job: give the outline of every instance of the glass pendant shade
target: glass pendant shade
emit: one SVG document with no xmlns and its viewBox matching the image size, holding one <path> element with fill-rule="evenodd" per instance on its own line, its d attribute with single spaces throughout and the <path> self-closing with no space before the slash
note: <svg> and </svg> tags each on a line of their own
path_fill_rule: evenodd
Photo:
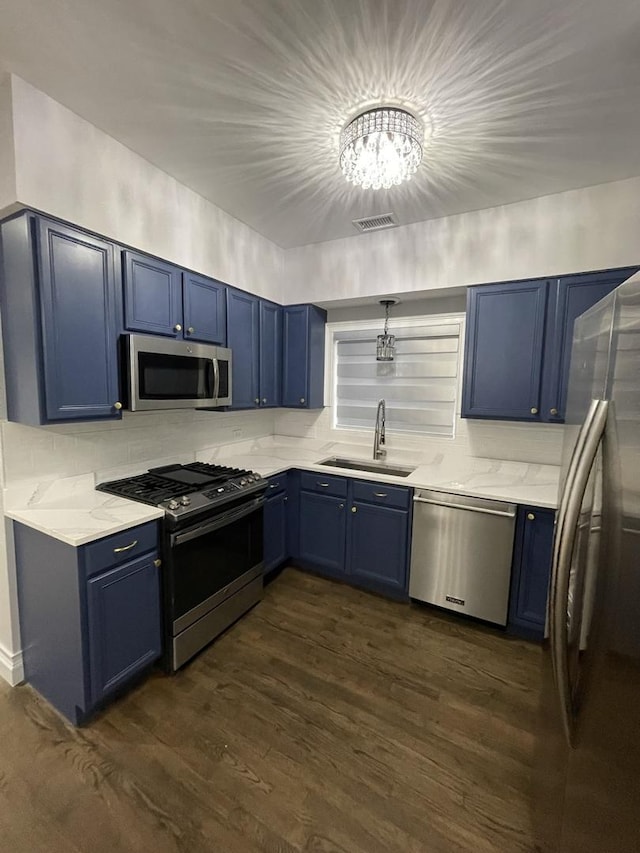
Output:
<svg viewBox="0 0 640 853">
<path fill-rule="evenodd" d="M 383 333 L 377 336 L 376 353 L 376 361 L 390 362 L 394 360 L 395 346 L 395 335 L 388 333 L 389 310 L 392 305 L 397 304 L 397 300 L 393 299 L 381 300 L 380 304 L 384 306 L 385 310 L 385 314 L 384 329 Z"/>
<path fill-rule="evenodd" d="M 366 189 L 387 189 L 411 178 L 422 161 L 424 130 L 422 124 L 412 115 L 404 110 L 388 107 L 370 110 L 358 116 L 345 127 L 340 137 L 340 166 L 347 180 Z"/>
</svg>

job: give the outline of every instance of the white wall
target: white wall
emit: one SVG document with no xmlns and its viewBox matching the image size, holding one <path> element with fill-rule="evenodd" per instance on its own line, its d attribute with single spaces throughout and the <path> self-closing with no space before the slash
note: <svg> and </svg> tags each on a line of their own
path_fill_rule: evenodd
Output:
<svg viewBox="0 0 640 853">
<path fill-rule="evenodd" d="M 291 303 L 304 300 L 325 302 L 356 297 L 429 290 L 492 282 L 601 269 L 640 263 L 640 181 L 640 177 L 547 196 L 523 202 L 418 223 L 399 228 L 287 250 L 285 257 L 284 302 Z"/>
<path fill-rule="evenodd" d="M 116 240 L 260 295 L 280 301 L 282 293 L 283 250 L 144 159 L 116 140 L 13 74 L 10 78 L 15 142 L 16 196 L 20 203 L 80 225 Z M 0 144 L 2 140 L 2 122 L 0 118 Z M 2 190 L 2 177 L 0 172 L 0 194 Z"/>
<path fill-rule="evenodd" d="M 11 106 L 11 92 L 10 79 L 8 75 L 0 78 L 0 210 L 10 209 L 16 200 L 15 162 L 14 153 L 13 124 Z"/>
</svg>

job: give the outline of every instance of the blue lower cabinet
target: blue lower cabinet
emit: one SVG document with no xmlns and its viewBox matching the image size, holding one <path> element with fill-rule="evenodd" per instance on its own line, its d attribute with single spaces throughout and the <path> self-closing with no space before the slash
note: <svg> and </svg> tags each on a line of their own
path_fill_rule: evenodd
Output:
<svg viewBox="0 0 640 853">
<path fill-rule="evenodd" d="M 299 501 L 299 542 L 298 555 L 300 560 L 320 570 L 326 570 L 332 574 L 341 574 L 345 572 L 346 512 L 345 499 L 324 494 L 301 491 Z"/>
<path fill-rule="evenodd" d="M 552 557 L 555 512 L 551 510 L 520 506 L 518 510 L 518 516 L 514 554 L 508 626 L 510 632 L 531 639 L 543 640 L 544 634 Z"/>
<path fill-rule="evenodd" d="M 159 571 L 154 562 L 156 554 L 150 554 L 89 579 L 87 593 L 87 614 L 91 693 L 91 703 L 97 704 L 160 657 L 162 648 Z"/>
<path fill-rule="evenodd" d="M 268 573 L 282 564 L 289 557 L 288 532 L 288 497 L 286 489 L 287 478 L 285 474 L 278 477 L 271 478 L 267 492 L 267 498 L 264 508 L 264 572 Z M 274 490 L 271 494 L 270 489 Z"/>
<path fill-rule="evenodd" d="M 409 511 L 382 506 L 375 506 L 353 501 L 349 519 L 347 562 L 349 575 L 355 580 L 362 581 L 391 588 L 399 592 L 407 592 L 407 566 L 409 534 Z"/>
<path fill-rule="evenodd" d="M 161 654 L 161 609 L 157 522 L 150 522 L 77 548 L 14 521 L 14 532 L 20 624 L 26 681 L 74 724 L 83 723 L 117 691 L 154 662 Z"/>
</svg>

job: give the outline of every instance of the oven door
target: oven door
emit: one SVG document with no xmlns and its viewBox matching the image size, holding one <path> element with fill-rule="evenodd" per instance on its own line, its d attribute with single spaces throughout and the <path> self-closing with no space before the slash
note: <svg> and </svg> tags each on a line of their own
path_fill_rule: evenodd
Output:
<svg viewBox="0 0 640 853">
<path fill-rule="evenodd" d="M 129 373 L 129 406 L 131 411 L 182 408 L 207 408 L 216 405 L 216 392 L 222 378 L 217 358 L 218 348 L 211 346 L 184 341 L 163 339 L 140 335 L 127 335 L 125 339 L 126 357 Z"/>
<path fill-rule="evenodd" d="M 224 601 L 263 574 L 263 514 L 264 498 L 260 496 L 186 529 L 169 534 L 169 618 L 173 636 L 178 635 Z"/>
</svg>

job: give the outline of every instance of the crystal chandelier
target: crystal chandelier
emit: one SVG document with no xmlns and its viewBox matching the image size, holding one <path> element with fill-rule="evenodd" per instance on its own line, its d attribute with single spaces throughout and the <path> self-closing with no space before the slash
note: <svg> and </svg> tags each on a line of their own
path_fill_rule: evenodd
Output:
<svg viewBox="0 0 640 853">
<path fill-rule="evenodd" d="M 340 139 L 340 166 L 347 180 L 366 189 L 387 189 L 411 178 L 422 161 L 424 129 L 420 121 L 404 110 L 391 107 L 382 107 L 369 110 L 357 116 L 343 129 Z"/>
<path fill-rule="evenodd" d="M 384 329 L 383 333 L 377 336 L 376 356 L 376 360 L 386 362 L 393 361 L 395 349 L 395 336 L 388 333 L 389 311 L 391 306 L 397 304 L 398 300 L 394 299 L 386 299 L 379 302 L 385 309 L 385 316 Z"/>
</svg>

